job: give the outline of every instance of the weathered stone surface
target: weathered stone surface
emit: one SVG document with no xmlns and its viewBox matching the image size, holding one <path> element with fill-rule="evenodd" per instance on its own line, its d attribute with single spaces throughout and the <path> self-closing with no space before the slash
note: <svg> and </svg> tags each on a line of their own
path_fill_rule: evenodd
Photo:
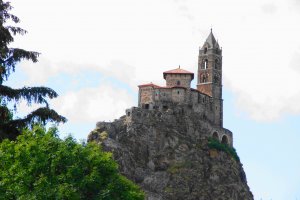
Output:
<svg viewBox="0 0 300 200">
<path fill-rule="evenodd" d="M 195 113 L 184 114 L 175 110 L 164 112 L 139 109 L 140 120 L 135 120 L 127 116 L 124 116 L 110 123 L 104 122 L 98 122 L 95 129 L 89 134 L 88 141 L 95 141 L 102 144 L 104 150 L 113 152 L 114 157 L 119 164 L 121 173 L 141 186 L 146 193 L 148 200 L 239 200 L 252 200 L 253 197 L 247 185 L 246 177 L 241 164 L 226 153 L 211 149 L 207 145 L 208 139 L 211 135 L 211 132 L 214 128 L 212 124 L 203 120 Z"/>
</svg>

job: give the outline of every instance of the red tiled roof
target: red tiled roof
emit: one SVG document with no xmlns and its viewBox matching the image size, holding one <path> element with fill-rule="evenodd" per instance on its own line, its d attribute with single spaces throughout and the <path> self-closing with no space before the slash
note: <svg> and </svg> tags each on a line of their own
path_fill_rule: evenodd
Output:
<svg viewBox="0 0 300 200">
<path fill-rule="evenodd" d="M 150 83 L 146 84 L 138 85 L 138 87 L 151 87 L 155 88 L 168 89 L 177 88 L 188 89 L 186 87 L 180 86 L 173 86 L 169 87 L 165 86 L 159 86 L 152 83 Z"/>
<path fill-rule="evenodd" d="M 192 75 L 192 80 L 194 77 L 194 73 L 188 71 L 180 68 L 176 68 L 178 69 L 175 69 L 163 72 L 164 79 L 165 79 L 167 74 L 187 74 Z"/>
<path fill-rule="evenodd" d="M 195 91 L 202 94 L 207 96 L 210 97 L 212 97 L 210 95 L 203 93 L 197 89 L 191 88 L 191 91 Z"/>
<path fill-rule="evenodd" d="M 151 82 L 151 83 L 146 84 L 138 85 L 138 87 L 150 87 L 148 86 L 156 88 L 161 88 L 161 86 L 156 85 Z"/>
</svg>

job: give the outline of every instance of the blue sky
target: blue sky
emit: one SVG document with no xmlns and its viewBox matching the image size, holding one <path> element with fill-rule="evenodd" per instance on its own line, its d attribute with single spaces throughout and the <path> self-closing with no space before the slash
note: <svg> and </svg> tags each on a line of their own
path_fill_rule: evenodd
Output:
<svg viewBox="0 0 300 200">
<path fill-rule="evenodd" d="M 300 2 L 296 0 L 230 0 L 226 1 L 216 0 L 209 1 L 195 0 L 45 0 L 14 0 L 12 4 L 14 8 L 13 12 L 22 19 L 20 25 L 28 31 L 27 35 L 17 38 L 12 46 L 42 52 L 38 63 L 34 64 L 27 62 L 20 63 L 8 84 L 15 87 L 45 85 L 54 89 L 61 95 L 50 103 L 53 108 L 68 118 L 68 122 L 60 127 L 62 138 L 70 133 L 78 139 L 85 139 L 90 131 L 94 128 L 97 121 L 111 121 L 124 114 L 126 108 L 137 105 L 137 84 L 152 82 L 163 86 L 162 72 L 179 66 L 196 74 L 198 49 L 204 42 L 211 28 L 223 49 L 223 75 L 224 127 L 232 130 L 234 137 L 234 145 L 240 157 L 247 175 L 248 182 L 256 200 L 275 200 L 300 199 L 300 157 L 297 143 L 300 139 L 300 24 Z M 23 101 L 18 107 L 20 113 L 27 113 L 33 108 L 28 108 Z"/>
</svg>

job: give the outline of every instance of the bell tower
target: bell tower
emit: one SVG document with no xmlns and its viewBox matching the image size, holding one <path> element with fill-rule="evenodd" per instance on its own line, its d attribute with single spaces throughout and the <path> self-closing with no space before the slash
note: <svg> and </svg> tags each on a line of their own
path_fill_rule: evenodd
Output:
<svg viewBox="0 0 300 200">
<path fill-rule="evenodd" d="M 220 49 L 219 45 L 214 36 L 211 28 L 211 31 L 204 44 L 199 50 L 198 65 L 197 89 L 197 90 L 213 98 L 214 100 L 215 119 L 215 123 L 222 126 L 223 122 L 223 111 L 222 88 L 222 49 Z"/>
</svg>

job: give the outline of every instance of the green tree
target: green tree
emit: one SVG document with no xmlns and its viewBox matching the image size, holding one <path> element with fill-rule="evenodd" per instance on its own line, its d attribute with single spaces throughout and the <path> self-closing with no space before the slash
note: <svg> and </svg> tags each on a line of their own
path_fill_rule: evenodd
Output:
<svg viewBox="0 0 300 200">
<path fill-rule="evenodd" d="M 7 81 L 10 74 L 15 71 L 16 64 L 25 59 L 30 61 L 37 62 L 37 58 L 39 53 L 18 48 L 11 48 L 10 45 L 14 40 L 14 36 L 18 34 L 23 35 L 27 32 L 19 27 L 8 25 L 6 25 L 9 21 L 11 25 L 19 23 L 19 18 L 10 13 L 11 8 L 10 2 L 7 2 L 0 0 L 0 139 L 5 137 L 14 138 L 19 134 L 21 129 L 35 122 L 47 123 L 48 121 L 57 122 L 64 122 L 67 120 L 62 116 L 61 116 L 53 110 L 49 108 L 47 98 L 53 99 L 59 95 L 53 90 L 46 87 L 24 87 L 17 90 L 2 84 Z M 21 100 L 25 100 L 29 106 L 33 103 L 43 104 L 44 106 L 34 111 L 23 118 L 13 119 L 11 110 L 7 107 L 10 102 L 15 107 Z"/>
<path fill-rule="evenodd" d="M 32 130 L 26 129 L 20 134 L 14 142 L 7 139 L 3 140 L 0 144 L 0 199 L 22 199 L 26 200 L 31 199 L 87 199 L 91 200 L 95 199 L 108 200 L 140 200 L 144 199 L 144 194 L 139 188 L 130 181 L 118 173 L 117 165 L 112 159 L 111 153 L 103 152 L 100 146 L 94 143 L 82 144 L 77 143 L 71 136 L 63 140 L 58 137 L 56 133 L 56 129 L 52 128 L 47 131 L 42 126 L 34 126 Z"/>
</svg>

